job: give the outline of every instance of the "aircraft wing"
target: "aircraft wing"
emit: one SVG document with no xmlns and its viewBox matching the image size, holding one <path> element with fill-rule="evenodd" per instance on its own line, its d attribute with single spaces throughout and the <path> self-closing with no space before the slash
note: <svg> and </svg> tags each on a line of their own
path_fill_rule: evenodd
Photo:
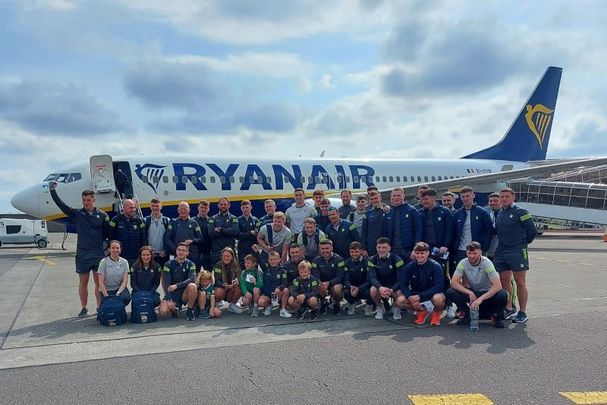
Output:
<svg viewBox="0 0 607 405">
<path fill-rule="evenodd" d="M 465 186 L 469 186 L 473 188 L 479 188 L 483 185 L 493 184 L 515 179 L 521 178 L 561 172 L 578 168 L 585 168 L 607 164 L 607 157 L 600 157 L 563 162 L 518 169 L 508 170 L 492 173 L 475 175 L 453 179 L 431 182 L 427 182 L 415 184 L 410 184 L 402 187 L 405 191 L 407 197 L 416 196 L 418 186 L 422 184 L 426 184 L 435 189 L 440 193 L 448 190 Z M 384 201 L 389 201 L 392 188 L 379 190 Z"/>
</svg>

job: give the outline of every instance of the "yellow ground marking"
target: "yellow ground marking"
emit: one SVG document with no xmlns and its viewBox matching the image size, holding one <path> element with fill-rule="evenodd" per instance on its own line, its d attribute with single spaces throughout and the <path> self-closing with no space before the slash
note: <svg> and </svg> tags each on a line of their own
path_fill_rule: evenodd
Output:
<svg viewBox="0 0 607 405">
<path fill-rule="evenodd" d="M 596 391 L 594 392 L 560 392 L 560 394 L 567 398 L 576 404 L 607 404 L 607 391 Z"/>
<path fill-rule="evenodd" d="M 576 264 L 579 264 L 577 265 L 588 266 L 593 266 L 593 264 L 589 263 L 585 263 L 581 262 Z"/>
<path fill-rule="evenodd" d="M 31 260 L 36 260 L 40 261 L 45 264 L 47 264 L 51 266 L 55 266 L 57 263 L 49 259 L 44 256 L 32 256 L 34 257 L 26 258 L 24 259 Z"/>
<path fill-rule="evenodd" d="M 428 395 L 410 395 L 408 396 L 414 405 L 492 405 L 494 404 L 489 398 L 482 394 L 450 394 Z"/>
</svg>

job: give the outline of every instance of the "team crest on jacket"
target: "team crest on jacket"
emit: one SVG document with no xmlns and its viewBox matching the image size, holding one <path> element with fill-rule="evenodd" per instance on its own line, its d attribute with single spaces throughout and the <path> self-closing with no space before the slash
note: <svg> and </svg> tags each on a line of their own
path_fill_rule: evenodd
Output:
<svg viewBox="0 0 607 405">
<path fill-rule="evenodd" d="M 145 164 L 143 165 L 137 164 L 134 171 L 141 181 L 145 183 L 156 193 L 159 184 L 165 172 L 166 165 L 164 166 L 152 164 Z"/>
</svg>

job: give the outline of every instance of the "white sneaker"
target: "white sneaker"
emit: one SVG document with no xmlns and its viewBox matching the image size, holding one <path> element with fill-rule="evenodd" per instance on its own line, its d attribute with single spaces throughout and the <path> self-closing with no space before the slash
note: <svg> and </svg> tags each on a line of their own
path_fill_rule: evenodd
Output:
<svg viewBox="0 0 607 405">
<path fill-rule="evenodd" d="M 383 320 L 384 318 L 385 309 L 382 304 L 381 306 L 378 306 L 375 315 L 375 319 L 379 320 Z"/>
<path fill-rule="evenodd" d="M 280 305 L 278 298 L 273 298 L 272 301 L 272 307 L 274 308 L 278 308 Z"/>
<path fill-rule="evenodd" d="M 253 317 L 257 317 L 259 316 L 259 312 L 258 307 L 253 307 L 253 309 L 251 315 Z"/>
<path fill-rule="evenodd" d="M 263 314 L 266 316 L 270 316 L 272 311 L 272 307 L 268 305 L 268 306 L 265 307 Z"/>
<path fill-rule="evenodd" d="M 280 317 L 289 318 L 293 317 L 292 316 L 292 314 L 287 311 L 286 308 L 284 308 L 280 310 Z"/>
<path fill-rule="evenodd" d="M 230 312 L 240 314 L 244 312 L 242 308 L 236 304 L 230 303 L 227 309 Z"/>
<path fill-rule="evenodd" d="M 222 300 L 217 303 L 217 307 L 222 310 L 225 310 L 229 308 L 229 303 L 226 301 L 224 300 Z"/>
<path fill-rule="evenodd" d="M 456 315 L 456 308 L 457 308 L 455 304 L 451 304 L 447 309 L 447 317 L 451 319 L 454 319 Z"/>
<path fill-rule="evenodd" d="M 355 315 L 356 309 L 356 303 L 348 303 L 348 309 L 347 311 L 348 315 Z"/>
<path fill-rule="evenodd" d="M 373 315 L 373 305 L 369 304 L 368 303 L 365 307 L 364 315 L 366 316 L 370 316 Z"/>
<path fill-rule="evenodd" d="M 396 320 L 400 320 L 402 317 L 401 313 L 401 309 L 397 307 L 394 305 L 392 309 L 393 313 L 393 319 Z"/>
</svg>

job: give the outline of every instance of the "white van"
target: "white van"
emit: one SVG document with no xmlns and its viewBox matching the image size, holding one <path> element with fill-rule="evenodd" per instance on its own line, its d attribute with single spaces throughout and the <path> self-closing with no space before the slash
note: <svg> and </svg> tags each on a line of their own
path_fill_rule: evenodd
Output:
<svg viewBox="0 0 607 405">
<path fill-rule="evenodd" d="M 48 243 L 48 233 L 46 221 L 42 220 L 19 219 L 11 218 L 0 218 L 0 247 L 4 244 L 35 244 L 40 248 L 45 248 Z"/>
</svg>

